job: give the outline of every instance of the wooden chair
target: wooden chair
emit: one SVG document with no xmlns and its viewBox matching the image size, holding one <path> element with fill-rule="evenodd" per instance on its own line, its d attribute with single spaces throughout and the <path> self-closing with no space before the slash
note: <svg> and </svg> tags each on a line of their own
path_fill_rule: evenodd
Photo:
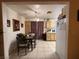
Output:
<svg viewBox="0 0 79 59">
<path fill-rule="evenodd" d="M 36 42 L 35 33 L 29 33 L 25 35 L 27 36 L 25 37 L 31 37 L 33 38 L 28 38 L 29 40 L 29 42 L 31 46 L 31 50 L 34 50 L 32 49 L 36 47 Z"/>
<path fill-rule="evenodd" d="M 34 49 L 36 46 L 36 40 L 35 36 L 34 36 L 32 41 Z"/>
<path fill-rule="evenodd" d="M 32 40 L 32 48 L 35 48 L 36 46 L 36 40 L 35 33 L 29 33 L 29 36 L 33 37 Z"/>
</svg>

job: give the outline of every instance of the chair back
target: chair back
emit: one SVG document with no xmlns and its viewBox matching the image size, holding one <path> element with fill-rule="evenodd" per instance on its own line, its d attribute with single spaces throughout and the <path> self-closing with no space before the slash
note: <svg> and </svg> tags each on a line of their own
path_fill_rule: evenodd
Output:
<svg viewBox="0 0 79 59">
<path fill-rule="evenodd" d="M 27 41 L 24 35 L 20 33 L 16 35 L 18 36 L 16 37 L 17 41 L 18 44 L 22 44 L 27 43 Z"/>
</svg>

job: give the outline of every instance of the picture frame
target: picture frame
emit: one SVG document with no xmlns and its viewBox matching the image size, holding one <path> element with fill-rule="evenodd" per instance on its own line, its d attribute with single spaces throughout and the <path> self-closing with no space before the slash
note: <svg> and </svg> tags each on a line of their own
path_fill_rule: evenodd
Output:
<svg viewBox="0 0 79 59">
<path fill-rule="evenodd" d="M 19 20 L 13 19 L 13 31 L 19 31 L 20 29 L 20 24 Z"/>
<path fill-rule="evenodd" d="M 11 24 L 10 20 L 7 20 L 7 27 L 10 27 L 11 25 Z"/>
</svg>

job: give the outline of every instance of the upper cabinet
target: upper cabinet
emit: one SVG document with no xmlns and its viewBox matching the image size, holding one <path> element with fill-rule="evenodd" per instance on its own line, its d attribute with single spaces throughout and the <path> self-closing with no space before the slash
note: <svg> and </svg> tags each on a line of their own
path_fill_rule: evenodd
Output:
<svg viewBox="0 0 79 59">
<path fill-rule="evenodd" d="M 56 21 L 54 20 L 48 20 L 47 23 L 47 29 L 51 29 L 55 27 Z"/>
<path fill-rule="evenodd" d="M 47 29 L 51 29 L 51 20 L 47 20 Z"/>
</svg>

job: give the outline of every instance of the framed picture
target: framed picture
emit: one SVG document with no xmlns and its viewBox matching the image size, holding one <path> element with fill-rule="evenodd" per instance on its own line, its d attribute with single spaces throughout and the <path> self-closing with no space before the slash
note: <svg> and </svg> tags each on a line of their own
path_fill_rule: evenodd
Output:
<svg viewBox="0 0 79 59">
<path fill-rule="evenodd" d="M 7 20 L 7 27 L 10 27 L 10 20 Z"/>
<path fill-rule="evenodd" d="M 23 28 L 23 23 L 21 23 L 21 27 Z"/>
<path fill-rule="evenodd" d="M 77 20 L 79 23 L 79 10 L 78 8 L 77 15 Z"/>
<path fill-rule="evenodd" d="M 20 29 L 20 24 L 19 20 L 13 19 L 13 31 L 19 31 Z"/>
</svg>

